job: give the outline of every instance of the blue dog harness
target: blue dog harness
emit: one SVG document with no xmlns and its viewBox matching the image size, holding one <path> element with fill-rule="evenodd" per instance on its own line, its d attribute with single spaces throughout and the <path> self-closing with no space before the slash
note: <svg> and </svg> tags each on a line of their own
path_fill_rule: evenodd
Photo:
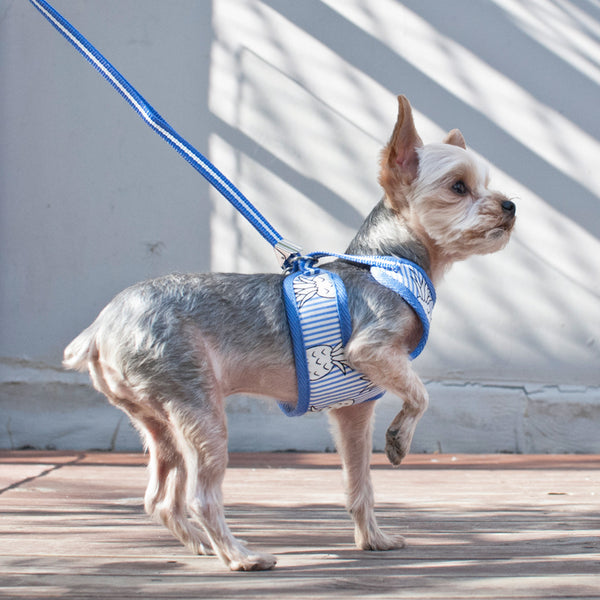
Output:
<svg viewBox="0 0 600 600">
<path fill-rule="evenodd" d="M 385 390 L 371 382 L 365 375 L 351 368 L 347 363 L 344 349 L 352 334 L 352 327 L 345 286 L 338 275 L 329 271 L 307 265 L 300 258 L 298 270 L 290 274 L 284 279 L 283 290 L 287 316 L 293 343 L 298 389 L 298 401 L 295 407 L 285 403 L 279 403 L 281 410 L 288 416 L 300 416 L 309 411 L 317 411 L 375 400 L 382 396 Z M 361 263 L 370 264 L 371 275 L 381 284 L 399 294 L 415 311 L 422 324 L 423 334 L 417 346 L 410 355 L 411 360 L 419 355 L 426 344 L 432 312 L 435 301 L 435 290 L 427 275 L 420 267 L 409 261 L 392 257 L 349 257 L 337 255 L 341 257 L 359 259 Z"/>
</svg>

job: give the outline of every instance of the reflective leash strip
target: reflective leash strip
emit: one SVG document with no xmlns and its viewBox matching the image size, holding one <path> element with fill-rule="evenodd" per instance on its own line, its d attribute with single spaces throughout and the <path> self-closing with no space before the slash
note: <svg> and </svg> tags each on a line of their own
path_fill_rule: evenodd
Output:
<svg viewBox="0 0 600 600">
<path fill-rule="evenodd" d="M 151 128 L 168 143 L 239 211 L 274 248 L 284 268 L 294 270 L 294 261 L 298 259 L 301 264 L 311 264 L 326 256 L 330 256 L 351 262 L 393 270 L 397 268 L 398 261 L 395 257 L 375 256 L 354 256 L 325 252 L 315 252 L 300 257 L 300 248 L 282 237 L 242 193 L 205 157 L 175 131 L 97 49 L 75 28 L 45 0 L 29 0 L 39 11 L 98 71 L 130 105 Z M 434 301 L 435 297 L 431 283 L 423 271 L 424 277 L 432 292 Z"/>
<path fill-rule="evenodd" d="M 293 273 L 284 279 L 284 299 L 293 341 L 299 393 L 298 405 L 294 408 L 280 402 L 281 409 L 289 416 L 301 415 L 309 409 L 317 410 L 349 402 L 355 403 L 373 400 L 381 396 L 384 390 L 376 386 L 345 363 L 344 347 L 349 339 L 352 326 L 347 304 L 346 290 L 342 281 L 337 274 L 322 272 L 336 294 L 330 297 L 328 292 L 309 311 L 301 314 L 295 283 L 303 284 L 300 278 L 318 274 L 319 270 L 312 267 L 321 259 L 328 256 L 371 267 L 371 273 L 378 282 L 399 294 L 415 310 L 423 325 L 423 336 L 410 358 L 418 356 L 426 342 L 435 295 L 433 286 L 423 269 L 407 260 L 389 256 L 359 256 L 316 251 L 305 256 L 300 255 L 300 248 L 284 239 L 237 188 L 208 160 L 175 131 L 91 43 L 45 0 L 29 0 L 33 5 L 114 88 L 152 129 L 168 143 L 241 213 L 274 248 L 283 268 Z M 318 288 L 319 284 L 309 279 L 304 284 Z"/>
<path fill-rule="evenodd" d="M 176 132 L 91 43 L 45 0 L 29 0 L 39 11 L 100 73 L 130 105 L 149 126 L 168 143 L 239 211 L 273 247 L 285 241 L 282 237 L 250 202 L 212 163 Z M 278 250 L 280 254 L 285 254 L 285 251 Z"/>
</svg>

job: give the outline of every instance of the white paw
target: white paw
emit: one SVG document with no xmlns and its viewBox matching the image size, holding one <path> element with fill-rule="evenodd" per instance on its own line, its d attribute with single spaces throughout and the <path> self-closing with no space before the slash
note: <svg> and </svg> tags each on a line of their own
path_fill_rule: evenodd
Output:
<svg viewBox="0 0 600 600">
<path fill-rule="evenodd" d="M 378 531 L 363 537 L 357 537 L 356 543 L 360 549 L 368 551 L 386 551 L 404 548 L 406 545 L 405 539 L 401 536 L 389 536 L 380 531 Z"/>
<path fill-rule="evenodd" d="M 250 571 L 269 570 L 275 567 L 277 561 L 276 557 L 268 554 L 249 554 L 249 555 L 241 557 L 235 560 L 231 560 L 228 566 L 233 571 Z"/>
</svg>

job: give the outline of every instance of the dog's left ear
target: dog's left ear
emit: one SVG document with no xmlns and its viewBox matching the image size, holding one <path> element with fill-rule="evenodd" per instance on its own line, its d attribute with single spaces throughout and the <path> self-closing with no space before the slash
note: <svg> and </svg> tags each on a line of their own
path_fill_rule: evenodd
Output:
<svg viewBox="0 0 600 600">
<path fill-rule="evenodd" d="M 417 150 L 424 145 L 416 130 L 413 119 L 411 106 L 407 98 L 401 94 L 398 98 L 398 117 L 390 140 L 382 152 L 381 163 L 381 168 L 379 180 L 386 193 L 387 198 L 391 200 L 396 196 L 400 185 L 410 185 L 418 175 L 419 158 Z"/>
<path fill-rule="evenodd" d="M 444 143 L 460 147 L 466 150 L 466 144 L 463 136 L 459 129 L 452 129 L 448 134 L 444 141 Z"/>
</svg>

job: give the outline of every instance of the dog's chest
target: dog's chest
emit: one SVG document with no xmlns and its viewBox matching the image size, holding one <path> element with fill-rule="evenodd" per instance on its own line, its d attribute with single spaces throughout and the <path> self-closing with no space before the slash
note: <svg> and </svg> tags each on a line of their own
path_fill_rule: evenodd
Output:
<svg viewBox="0 0 600 600">
<path fill-rule="evenodd" d="M 309 411 L 316 411 L 374 400 L 381 396 L 384 390 L 371 382 L 361 373 L 351 368 L 347 363 L 344 348 L 353 332 L 345 288 L 340 276 L 317 268 L 297 272 L 287 276 L 283 284 L 284 301 L 293 344 L 298 388 L 298 401 L 295 408 L 285 403 L 278 404 L 287 416 L 299 416 Z"/>
<path fill-rule="evenodd" d="M 287 318 L 293 343 L 298 392 L 298 401 L 295 407 L 282 402 L 278 405 L 287 416 L 299 416 L 309 411 L 317 411 L 375 400 L 386 391 L 372 382 L 363 374 L 353 369 L 346 360 L 345 347 L 352 333 L 352 325 L 344 283 L 337 274 L 311 266 L 288 275 L 283 282 L 283 294 Z M 371 274 L 377 282 L 398 294 L 414 309 L 423 326 L 423 335 L 410 358 L 416 357 L 422 350 L 426 342 L 435 295 L 430 282 L 422 271 L 407 261 L 403 261 L 394 271 L 371 266 Z"/>
</svg>

